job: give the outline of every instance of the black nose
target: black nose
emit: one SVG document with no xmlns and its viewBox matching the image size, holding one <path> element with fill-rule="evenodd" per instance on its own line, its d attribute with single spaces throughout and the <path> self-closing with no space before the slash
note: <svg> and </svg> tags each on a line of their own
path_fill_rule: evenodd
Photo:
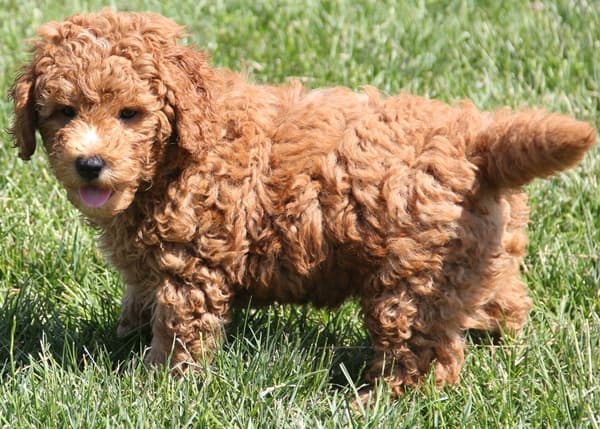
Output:
<svg viewBox="0 0 600 429">
<path fill-rule="evenodd" d="M 79 175 L 83 178 L 90 181 L 98 178 L 101 172 L 105 165 L 104 160 L 98 156 L 94 156 L 89 158 L 80 157 L 76 159 L 75 163 L 75 167 Z"/>
</svg>

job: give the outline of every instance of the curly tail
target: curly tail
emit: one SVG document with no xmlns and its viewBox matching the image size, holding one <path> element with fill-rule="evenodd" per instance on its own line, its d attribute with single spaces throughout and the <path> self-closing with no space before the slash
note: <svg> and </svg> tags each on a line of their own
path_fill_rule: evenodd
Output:
<svg viewBox="0 0 600 429">
<path fill-rule="evenodd" d="M 567 116 L 539 111 L 510 112 L 506 109 L 490 114 L 491 121 L 477 136 L 470 149 L 469 157 L 488 181 L 498 186 L 509 187 L 519 187 L 538 177 L 543 178 L 571 167 L 578 163 L 584 155 L 596 142 L 596 132 L 590 124 L 575 120 Z"/>
</svg>

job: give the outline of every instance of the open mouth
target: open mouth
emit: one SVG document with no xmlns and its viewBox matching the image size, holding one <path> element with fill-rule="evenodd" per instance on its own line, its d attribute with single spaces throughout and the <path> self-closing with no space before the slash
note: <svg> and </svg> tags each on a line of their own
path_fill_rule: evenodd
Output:
<svg viewBox="0 0 600 429">
<path fill-rule="evenodd" d="M 82 186 L 79 190 L 80 197 L 84 205 L 91 208 L 100 208 L 108 201 L 112 194 L 112 190 L 111 189 L 96 187 L 98 186 Z"/>
</svg>

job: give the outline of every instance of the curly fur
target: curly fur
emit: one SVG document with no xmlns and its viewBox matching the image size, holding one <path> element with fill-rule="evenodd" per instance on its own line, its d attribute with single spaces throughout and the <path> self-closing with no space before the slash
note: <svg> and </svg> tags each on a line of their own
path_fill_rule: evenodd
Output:
<svg viewBox="0 0 600 429">
<path fill-rule="evenodd" d="M 54 173 L 66 189 L 68 197 L 100 231 L 100 247 L 127 284 L 118 333 L 122 334 L 150 322 L 153 336 L 147 362 L 180 366 L 214 350 L 234 305 L 296 303 L 332 307 L 351 297 L 359 300 L 375 354 L 368 378 L 384 377 L 394 394 L 418 383 L 432 366 L 438 385 L 457 380 L 463 360 L 463 332 L 468 329 L 520 331 L 532 304 L 518 271 L 525 250 L 528 207 L 521 185 L 575 165 L 595 142 L 595 132 L 588 124 L 540 111 L 479 112 L 469 101 L 454 106 L 405 94 L 386 98 L 370 86 L 357 93 L 341 87 L 307 91 L 297 82 L 281 86 L 253 85 L 231 71 L 210 67 L 204 53 L 177 44 L 183 29 L 160 15 L 103 11 L 98 14 L 76 15 L 63 22 L 52 22 L 39 29 L 30 64 L 25 65 L 13 88 L 15 119 L 11 130 L 22 158 L 28 159 L 35 150 L 35 130 L 39 130 Z M 77 158 L 100 156 L 107 166 L 92 183 L 76 172 Z M 88 186 L 111 190 L 111 198 L 101 207 L 91 207 L 82 200 L 81 187 Z M 139 112 L 133 119 L 118 117 L 123 108 Z M 70 106 L 76 115 L 65 114 L 64 106 Z"/>
</svg>

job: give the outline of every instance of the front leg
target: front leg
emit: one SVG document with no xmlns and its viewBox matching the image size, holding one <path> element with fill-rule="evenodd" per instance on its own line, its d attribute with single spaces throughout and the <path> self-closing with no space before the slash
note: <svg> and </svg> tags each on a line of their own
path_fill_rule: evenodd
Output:
<svg viewBox="0 0 600 429">
<path fill-rule="evenodd" d="M 150 325 L 151 319 L 151 299 L 148 295 L 147 288 L 144 288 L 129 284 L 126 289 L 121 304 L 121 310 L 117 332 L 117 337 L 124 337 L 136 330 Z"/>
<path fill-rule="evenodd" d="M 190 363 L 210 357 L 211 352 L 221 343 L 224 325 L 228 320 L 228 316 L 232 294 L 218 276 L 213 276 L 192 283 L 167 277 L 156 293 L 155 302 L 152 317 L 152 337 L 151 347 L 145 359 L 148 364 L 163 364 L 169 362 L 171 367 L 180 370 L 185 370 Z"/>
</svg>

